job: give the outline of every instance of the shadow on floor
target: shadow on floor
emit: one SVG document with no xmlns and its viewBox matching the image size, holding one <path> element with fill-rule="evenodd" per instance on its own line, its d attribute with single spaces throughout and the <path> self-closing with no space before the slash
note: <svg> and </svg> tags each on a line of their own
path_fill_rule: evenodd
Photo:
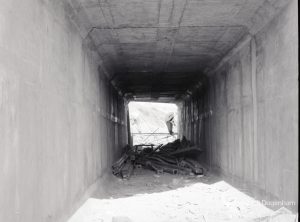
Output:
<svg viewBox="0 0 300 222">
<path fill-rule="evenodd" d="M 133 196 L 137 194 L 148 194 L 168 191 L 177 189 L 192 185 L 198 183 L 213 184 L 221 180 L 220 178 L 212 175 L 208 173 L 207 175 L 203 176 L 196 176 L 174 175 L 169 174 L 157 175 L 152 171 L 144 169 L 135 169 L 133 174 L 129 180 L 123 180 L 114 176 L 110 176 L 107 181 L 105 188 L 98 191 L 93 197 L 102 199 L 105 198 L 119 198 Z"/>
</svg>

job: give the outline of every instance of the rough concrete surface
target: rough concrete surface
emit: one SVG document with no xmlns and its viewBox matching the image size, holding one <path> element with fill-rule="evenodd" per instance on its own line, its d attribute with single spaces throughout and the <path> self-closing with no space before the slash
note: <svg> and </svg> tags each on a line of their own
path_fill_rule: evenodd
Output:
<svg viewBox="0 0 300 222">
<path fill-rule="evenodd" d="M 209 166 L 235 180 L 243 181 L 252 188 L 253 194 L 258 198 L 273 200 L 293 201 L 296 205 L 288 206 L 296 211 L 298 203 L 298 98 L 298 60 L 297 15 L 297 1 L 294 1 L 277 16 L 274 20 L 262 29 L 246 43 L 241 48 L 218 67 L 207 81 L 208 84 L 186 101 L 182 113 L 184 131 L 182 133 L 201 145 L 207 151 L 202 160 L 206 162 Z M 202 115 L 211 111 L 213 115 Z M 199 127 L 203 130 L 199 133 Z"/>
<path fill-rule="evenodd" d="M 98 58 L 97 53 L 91 51 L 80 35 L 75 25 L 68 20 L 62 2 L 32 0 L 26 1 L 12 1 L 0 1 L 0 179 L 0 221 L 11 222 L 26 222 L 59 221 L 62 217 L 70 213 L 89 187 L 99 179 L 118 153 L 116 147 L 121 146 L 126 143 L 125 110 L 120 96 L 116 93 L 112 94 L 114 90 L 107 82 L 104 74 L 98 72 Z"/>
<path fill-rule="evenodd" d="M 120 154 L 120 149 L 127 141 L 127 99 L 157 99 L 164 98 L 182 103 L 180 132 L 207 151 L 200 159 L 213 169 L 246 184 L 257 197 L 275 200 L 294 201 L 298 206 L 298 75 L 297 0 L 291 0 L 148 0 L 28 0 L 24 1 L 10 0 L 0 0 L 0 222 L 42 222 L 63 221 L 97 188 L 103 186 L 104 176 L 111 164 Z"/>
<path fill-rule="evenodd" d="M 151 97 L 154 92 L 165 93 L 160 97 L 171 97 L 183 93 L 190 83 L 185 84 L 181 81 L 187 78 L 194 78 L 206 68 L 212 68 L 246 33 L 255 33 L 264 25 L 273 18 L 276 13 L 290 1 L 284 0 L 250 0 L 226 0 L 207 0 L 203 1 L 193 0 L 152 0 L 148 1 L 138 0 L 68 0 L 74 20 L 78 23 L 86 36 L 90 36 L 103 60 L 106 68 L 115 74 L 114 80 L 122 91 L 126 93 L 134 93 L 135 97 Z M 180 73 L 185 73 L 184 78 L 173 78 Z M 170 85 L 172 78 L 174 83 Z M 180 87 L 184 85 L 184 90 Z"/>
</svg>

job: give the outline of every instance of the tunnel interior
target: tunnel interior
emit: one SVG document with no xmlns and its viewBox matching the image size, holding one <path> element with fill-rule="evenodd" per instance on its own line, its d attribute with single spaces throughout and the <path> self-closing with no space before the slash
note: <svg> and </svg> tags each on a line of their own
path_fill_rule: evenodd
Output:
<svg viewBox="0 0 300 222">
<path fill-rule="evenodd" d="M 79 2 L 78 9 L 80 13 L 78 17 L 81 23 L 87 24 L 88 35 L 94 43 L 106 70 L 111 73 L 110 80 L 128 98 L 136 100 L 180 100 L 187 91 L 198 83 L 203 84 L 205 80 L 204 74 L 214 67 L 228 51 L 242 39 L 246 34 L 253 33 L 258 28 L 251 19 L 255 15 L 256 17 L 263 16 L 255 13 L 262 5 L 261 1 L 242 2 L 238 1 L 228 1 L 224 7 L 222 1 L 157 1 L 144 2 L 136 1 L 123 2 L 115 1 L 110 2 L 86 1 Z M 270 7 L 276 8 L 271 4 L 265 4 L 265 8 Z"/>
<path fill-rule="evenodd" d="M 237 181 L 250 188 L 252 196 L 269 200 L 283 200 L 296 202 L 290 209 L 296 211 L 298 203 L 298 4 L 296 0 L 94 0 L 67 0 L 61 1 L 39 0 L 17 1 L 1 1 L 0 14 L 0 165 L 0 221 L 15 222 L 65 221 L 93 192 L 101 187 L 111 168 L 112 163 L 120 157 L 123 147 L 130 143 L 129 102 L 152 102 L 173 103 L 178 106 L 178 137 L 184 136 L 205 150 L 198 160 L 211 171 L 223 176 L 233 183 Z"/>
</svg>

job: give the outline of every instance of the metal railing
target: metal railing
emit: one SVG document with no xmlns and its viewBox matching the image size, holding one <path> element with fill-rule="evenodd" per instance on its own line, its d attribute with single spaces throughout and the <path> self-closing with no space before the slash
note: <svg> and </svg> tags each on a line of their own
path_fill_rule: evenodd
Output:
<svg viewBox="0 0 300 222">
<path fill-rule="evenodd" d="M 178 133 L 173 133 L 175 134 L 171 135 L 168 133 L 131 133 L 132 137 L 132 143 L 133 145 L 142 144 L 155 144 L 153 145 L 165 144 L 173 141 L 177 139 L 178 137 Z"/>
</svg>

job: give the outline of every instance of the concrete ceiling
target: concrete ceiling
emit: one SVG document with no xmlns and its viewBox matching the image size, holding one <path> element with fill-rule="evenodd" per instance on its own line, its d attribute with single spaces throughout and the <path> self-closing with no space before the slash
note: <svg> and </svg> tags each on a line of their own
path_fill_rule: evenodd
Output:
<svg viewBox="0 0 300 222">
<path fill-rule="evenodd" d="M 117 86 L 125 93 L 131 93 L 136 96 L 156 98 L 161 97 L 175 97 L 185 92 L 196 81 L 201 80 L 204 69 L 213 68 L 220 59 L 244 36 L 254 29 L 259 21 L 254 20 L 256 14 L 262 9 L 275 11 L 276 7 L 280 7 L 278 1 L 264 0 L 69 0 L 75 15 L 76 22 L 87 31 L 88 35 L 93 41 L 102 60 L 104 66 Z"/>
</svg>

